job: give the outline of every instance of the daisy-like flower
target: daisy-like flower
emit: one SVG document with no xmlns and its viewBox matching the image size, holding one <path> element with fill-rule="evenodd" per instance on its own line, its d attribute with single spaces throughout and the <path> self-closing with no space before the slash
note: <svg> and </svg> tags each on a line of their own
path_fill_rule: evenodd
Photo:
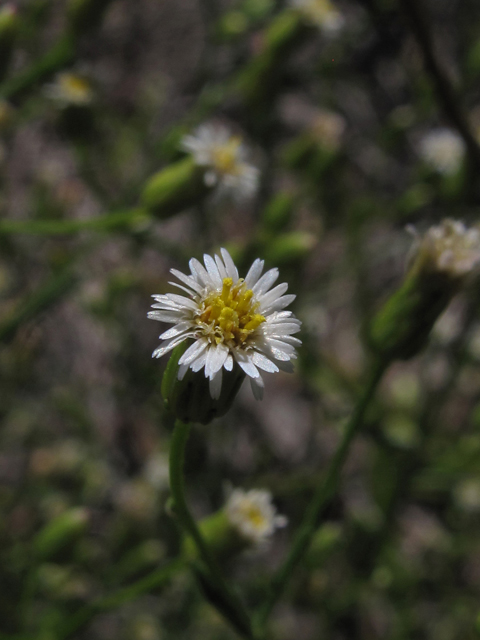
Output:
<svg viewBox="0 0 480 640">
<path fill-rule="evenodd" d="M 416 236 L 416 243 L 414 247 L 413 259 L 417 257 L 432 270 L 443 272 L 455 278 L 460 278 L 469 274 L 480 262 L 480 231 L 477 227 L 467 228 L 463 222 L 451 219 L 444 219 L 440 225 L 430 227 L 423 236 L 418 236 L 415 229 L 409 228 Z"/>
<path fill-rule="evenodd" d="M 290 0 L 290 6 L 301 13 L 305 20 L 310 23 L 317 26 L 327 34 L 333 35 L 340 31 L 343 27 L 345 22 L 343 15 L 337 10 L 329 0 Z"/>
<path fill-rule="evenodd" d="M 225 505 L 224 510 L 230 523 L 243 539 L 256 546 L 261 545 L 279 528 L 286 526 L 288 521 L 285 516 L 277 514 L 276 509 L 272 502 L 272 494 L 267 490 L 254 489 L 246 492 L 241 489 L 234 489 L 230 495 Z"/>
<path fill-rule="evenodd" d="M 81 76 L 70 72 L 62 72 L 57 75 L 52 83 L 46 86 L 45 91 L 46 95 L 55 100 L 62 105 L 67 106 L 71 105 L 79 107 L 89 105 L 93 101 L 94 93 L 91 85 L 89 81 Z"/>
<path fill-rule="evenodd" d="M 419 152 L 422 159 L 435 170 L 444 175 L 453 175 L 458 171 L 465 155 L 465 144 L 463 140 L 457 133 L 450 129 L 446 128 L 438 128 L 425 135 L 420 141 L 419 148 Z"/>
<path fill-rule="evenodd" d="M 209 379 L 210 396 L 214 399 L 219 399 L 222 385 L 222 370 L 229 372 L 238 367 L 249 377 L 254 395 L 258 399 L 262 399 L 264 384 L 259 370 L 270 372 L 293 371 L 291 360 L 296 358 L 295 346 L 300 345 L 302 341 L 292 335 L 300 330 L 300 321 L 294 317 L 291 311 L 284 310 L 297 296 L 290 294 L 285 296 L 288 286 L 285 282 L 272 288 L 279 275 L 278 269 L 272 268 L 262 276 L 264 261 L 256 258 L 244 279 L 240 278 L 236 267 L 228 251 L 222 248 L 221 257 L 204 254 L 204 266 L 193 257 L 189 263 L 191 274 L 187 275 L 174 269 L 170 272 L 183 284 L 171 283 L 185 292 L 187 296 L 174 294 L 154 295 L 156 303 L 152 305 L 155 310 L 148 313 L 149 318 L 175 325 L 160 336 L 163 342 L 153 353 L 153 357 L 161 357 L 186 340 L 193 341 L 178 361 L 179 366 L 178 377 L 181 381 L 190 367 L 194 373 L 203 370 L 205 377 Z"/>
<path fill-rule="evenodd" d="M 206 168 L 204 179 L 207 186 L 218 187 L 219 193 L 229 193 L 239 199 L 252 197 L 257 190 L 259 177 L 259 169 L 247 161 L 248 154 L 247 149 L 240 136 L 232 134 L 225 126 L 218 124 L 203 124 L 196 129 L 192 135 L 186 135 L 182 140 L 181 145 L 184 150 L 192 154 L 196 164 Z"/>
</svg>

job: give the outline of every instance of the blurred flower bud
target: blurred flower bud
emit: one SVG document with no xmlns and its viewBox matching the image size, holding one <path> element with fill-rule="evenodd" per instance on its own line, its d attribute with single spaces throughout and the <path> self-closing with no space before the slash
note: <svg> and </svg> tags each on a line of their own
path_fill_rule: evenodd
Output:
<svg viewBox="0 0 480 640">
<path fill-rule="evenodd" d="M 268 261 L 283 266 L 287 263 L 293 263 L 306 258 L 317 242 L 316 236 L 312 233 L 301 231 L 293 231 L 277 236 L 271 240 L 265 250 L 265 256 Z"/>
<path fill-rule="evenodd" d="M 480 260 L 480 231 L 475 228 L 467 229 L 463 223 L 446 218 L 440 225 L 431 227 L 422 237 L 418 236 L 414 245 L 411 263 L 403 284 L 387 301 L 374 318 L 370 327 L 369 338 L 372 348 L 383 357 L 390 359 L 407 359 L 417 354 L 425 345 L 434 323 L 447 306 L 453 296 L 457 293 Z"/>
<path fill-rule="evenodd" d="M 217 417 L 223 416 L 229 409 L 239 390 L 245 376 L 245 374 L 235 362 L 232 371 L 224 371 L 220 395 L 216 398 L 212 398 L 209 388 L 209 380 L 201 371 L 195 372 L 189 368 L 182 379 L 178 380 L 179 366 L 178 362 L 188 346 L 187 341 L 185 341 L 173 349 L 162 380 L 161 391 L 167 408 L 182 422 L 197 422 L 203 424 L 207 424 Z"/>
<path fill-rule="evenodd" d="M 457 173 L 460 168 L 464 158 L 466 150 L 464 141 L 456 132 L 447 128 L 439 128 L 429 132 L 420 140 L 419 151 L 421 158 L 433 169 L 439 173 L 445 175 L 451 175 Z"/>
<path fill-rule="evenodd" d="M 161 218 L 166 218 L 199 201 L 211 190 L 204 182 L 204 170 L 198 166 L 192 157 L 188 157 L 168 166 L 151 177 L 147 182 L 143 190 L 141 197 L 142 204 Z"/>
<path fill-rule="evenodd" d="M 88 511 L 84 508 L 73 508 L 56 517 L 52 520 L 38 533 L 33 542 L 33 548 L 37 557 L 46 560 L 50 558 L 65 546 L 82 535 L 86 530 L 89 522 Z"/>
</svg>

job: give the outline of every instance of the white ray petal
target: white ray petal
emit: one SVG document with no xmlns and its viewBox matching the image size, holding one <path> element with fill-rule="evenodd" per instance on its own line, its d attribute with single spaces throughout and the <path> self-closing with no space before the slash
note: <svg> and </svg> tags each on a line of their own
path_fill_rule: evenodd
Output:
<svg viewBox="0 0 480 640">
<path fill-rule="evenodd" d="M 232 278 L 235 284 L 239 278 L 238 271 L 229 253 L 225 248 L 221 248 L 221 252 L 228 276 Z"/>
<path fill-rule="evenodd" d="M 263 270 L 264 265 L 264 261 L 257 258 L 252 264 L 245 278 L 245 282 L 248 289 L 252 289 L 252 288 L 257 282 Z"/>
<path fill-rule="evenodd" d="M 215 255 L 215 260 L 220 276 L 222 280 L 227 277 L 227 272 L 224 264 L 220 257 L 216 254 Z"/>
<path fill-rule="evenodd" d="M 174 276 L 185 284 L 197 293 L 201 293 L 203 288 L 195 279 L 194 277 L 186 275 L 181 272 L 173 268 L 169 270 Z"/>
<path fill-rule="evenodd" d="M 180 365 L 178 371 L 178 380 L 182 381 L 185 375 L 188 370 L 189 366 L 187 365 Z"/>
<path fill-rule="evenodd" d="M 180 334 L 185 333 L 189 331 L 191 332 L 192 327 L 189 322 L 180 322 L 163 333 L 158 337 L 164 340 L 169 339 L 175 337 Z"/>
<path fill-rule="evenodd" d="M 171 340 L 166 343 L 164 343 L 160 346 L 153 352 L 152 357 L 159 358 L 169 352 L 179 344 L 185 340 L 185 336 L 183 335 L 179 337 Z"/>
<path fill-rule="evenodd" d="M 234 354 L 234 355 L 237 362 L 242 369 L 249 377 L 254 378 L 258 378 L 260 374 L 255 366 L 251 360 L 250 357 L 237 351 Z"/>
<path fill-rule="evenodd" d="M 208 346 L 208 341 L 206 340 L 199 339 L 190 346 L 182 355 L 179 360 L 179 366 L 184 364 L 188 365 L 192 363 Z"/>
<path fill-rule="evenodd" d="M 252 356 L 252 360 L 255 365 L 265 371 L 272 373 L 278 372 L 279 370 L 276 364 L 275 364 L 264 355 L 258 352 L 254 352 Z"/>
<path fill-rule="evenodd" d="M 257 296 L 260 303 L 260 309 L 264 309 L 266 307 L 271 304 L 279 298 L 287 291 L 288 287 L 288 283 L 283 283 L 278 285 L 271 290 L 267 292 L 262 295 Z"/>
<path fill-rule="evenodd" d="M 205 266 L 216 288 L 222 288 L 222 279 L 219 272 L 214 260 L 210 255 L 204 253 L 204 260 Z"/>
<path fill-rule="evenodd" d="M 233 367 L 233 358 L 231 354 L 229 353 L 227 356 L 227 357 L 224 364 L 224 368 L 228 371 L 232 371 Z"/>
<path fill-rule="evenodd" d="M 207 357 L 205 367 L 205 376 L 212 379 L 218 371 L 222 368 L 225 361 L 228 355 L 228 348 L 224 344 L 220 343 L 219 345 L 211 346 L 207 353 Z"/>
<path fill-rule="evenodd" d="M 178 312 L 170 311 L 150 311 L 147 315 L 148 318 L 162 322 L 169 323 L 177 323 L 182 317 L 184 315 Z"/>
<path fill-rule="evenodd" d="M 217 399 L 220 397 L 222 382 L 222 370 L 220 369 L 214 377 L 210 379 L 209 384 L 210 395 L 213 399 Z"/>
<path fill-rule="evenodd" d="M 186 287 L 178 283 L 171 281 L 169 281 L 169 284 L 183 291 L 189 295 L 191 297 L 196 294 L 194 292 L 190 290 Z"/>
<path fill-rule="evenodd" d="M 192 258 L 189 263 L 190 268 L 193 276 L 195 277 L 197 281 L 210 288 L 213 288 L 213 282 L 210 276 L 203 265 L 196 259 Z"/>
<path fill-rule="evenodd" d="M 256 283 L 253 288 L 253 292 L 261 299 L 262 295 L 263 294 L 268 291 L 273 284 L 278 278 L 279 272 L 277 268 L 273 268 L 266 272 Z"/>
<path fill-rule="evenodd" d="M 272 312 L 280 310 L 289 305 L 297 296 L 293 294 L 289 294 L 280 297 L 269 305 L 263 304 L 261 310 L 263 314 Z"/>
<path fill-rule="evenodd" d="M 257 379 L 250 378 L 251 389 L 256 400 L 261 400 L 263 399 L 264 389 L 264 384 L 263 380 L 260 375 Z"/>
<path fill-rule="evenodd" d="M 206 361 L 207 353 L 206 349 L 191 363 L 190 368 L 191 368 L 193 372 L 197 372 L 201 370 L 204 366 Z"/>
<path fill-rule="evenodd" d="M 281 335 L 287 335 L 295 333 L 300 331 L 301 327 L 296 323 L 291 322 L 289 323 L 285 322 L 283 323 L 278 323 L 271 325 L 267 323 L 265 327 L 264 331 L 266 335 L 274 335 L 272 334 Z"/>
</svg>

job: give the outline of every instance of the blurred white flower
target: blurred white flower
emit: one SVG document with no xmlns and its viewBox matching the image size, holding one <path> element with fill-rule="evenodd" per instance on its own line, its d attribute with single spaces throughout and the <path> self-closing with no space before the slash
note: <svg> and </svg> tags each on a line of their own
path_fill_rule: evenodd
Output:
<svg viewBox="0 0 480 640">
<path fill-rule="evenodd" d="M 161 357 L 186 340 L 194 340 L 179 360 L 178 378 L 182 380 L 189 368 L 196 372 L 203 370 L 209 380 L 211 398 L 219 399 L 222 383 L 222 370 L 231 371 L 237 364 L 249 378 L 256 399 L 262 399 L 264 384 L 259 369 L 269 372 L 292 371 L 291 360 L 296 358 L 295 346 L 302 343 L 292 335 L 300 330 L 301 322 L 293 316 L 292 312 L 282 310 L 295 300 L 295 295 L 284 295 L 289 287 L 284 283 L 271 288 L 279 276 L 278 268 L 270 269 L 261 277 L 265 261 L 256 258 L 244 279 L 239 277 L 238 271 L 228 251 L 222 248 L 221 257 L 204 254 L 205 267 L 193 257 L 190 261 L 190 276 L 171 268 L 171 273 L 184 284 L 170 283 L 187 293 L 188 297 L 175 294 L 153 295 L 157 303 L 152 305 L 155 310 L 148 313 L 149 318 L 175 325 L 160 336 L 164 343 L 152 353 L 154 357 Z"/>
<path fill-rule="evenodd" d="M 341 145 L 342 140 L 347 124 L 345 118 L 335 112 L 325 109 L 318 109 L 316 115 L 311 124 L 311 129 L 313 137 L 318 140 L 322 146 L 331 151 L 336 151 Z"/>
<path fill-rule="evenodd" d="M 318 26 L 321 30 L 327 34 L 334 35 L 342 29 L 345 23 L 344 16 L 334 6 L 329 0 L 290 0 L 290 6 L 300 12 L 306 21 L 314 25 Z"/>
<path fill-rule="evenodd" d="M 272 502 L 272 494 L 267 490 L 254 489 L 246 492 L 241 489 L 234 489 L 230 495 L 224 508 L 228 519 L 231 524 L 243 538 L 255 545 L 263 543 L 273 534 L 276 529 L 286 526 L 288 521 L 285 516 L 277 514 L 276 509 Z"/>
<path fill-rule="evenodd" d="M 433 270 L 445 272 L 454 277 L 462 277 L 468 275 L 477 265 L 480 261 L 480 231 L 477 227 L 468 228 L 460 221 L 449 219 L 445 219 L 438 225 L 430 227 L 423 236 L 419 236 L 414 229 L 410 228 L 416 236 L 416 243 L 413 249 L 413 259 L 417 256 Z"/>
<path fill-rule="evenodd" d="M 419 147 L 419 152 L 422 159 L 434 169 L 440 173 L 446 175 L 451 175 L 455 173 L 459 170 L 465 154 L 465 144 L 463 140 L 457 133 L 450 129 L 446 128 L 439 128 L 428 133 L 420 140 Z"/>
<path fill-rule="evenodd" d="M 94 97 L 94 93 L 91 85 L 89 81 L 83 77 L 77 74 L 69 72 L 57 73 L 52 83 L 45 86 L 45 94 L 52 99 L 56 101 L 63 106 L 86 106 L 92 103 Z"/>
<path fill-rule="evenodd" d="M 247 161 L 247 149 L 240 136 L 232 134 L 225 126 L 218 124 L 203 124 L 196 129 L 192 135 L 185 135 L 180 144 L 184 150 L 191 153 L 197 165 L 207 168 L 204 179 L 208 186 L 217 186 L 220 194 L 229 194 L 238 199 L 248 198 L 254 195 L 258 187 L 259 175 L 259 169 Z"/>
</svg>

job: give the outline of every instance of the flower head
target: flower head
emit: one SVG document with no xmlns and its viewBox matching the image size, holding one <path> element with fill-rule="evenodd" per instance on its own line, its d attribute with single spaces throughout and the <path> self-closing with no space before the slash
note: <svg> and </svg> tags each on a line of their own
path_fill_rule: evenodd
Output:
<svg viewBox="0 0 480 640">
<path fill-rule="evenodd" d="M 230 495 L 224 508 L 228 519 L 230 523 L 244 539 L 253 544 L 258 545 L 264 542 L 274 533 L 275 529 L 286 526 L 288 520 L 285 516 L 277 514 L 276 509 L 272 502 L 272 497 L 270 492 L 266 490 L 254 489 L 246 492 L 241 489 L 234 489 Z"/>
<path fill-rule="evenodd" d="M 295 295 L 285 295 L 288 285 L 284 283 L 272 288 L 279 275 L 278 268 L 271 269 L 261 276 L 265 261 L 256 258 L 244 279 L 240 278 L 236 267 L 228 251 L 221 249 L 221 257 L 204 254 L 204 266 L 193 257 L 190 261 L 190 276 L 172 268 L 171 273 L 183 284 L 171 283 L 185 292 L 188 296 L 173 294 L 155 295 L 154 311 L 149 312 L 148 318 L 175 325 L 160 336 L 163 342 L 153 353 L 153 357 L 161 357 L 186 340 L 193 341 L 178 361 L 178 379 L 182 380 L 189 368 L 198 373 L 203 369 L 205 378 L 209 380 L 210 395 L 214 399 L 219 399 L 222 385 L 222 369 L 230 372 L 236 367 L 250 378 L 253 392 L 257 400 L 262 397 L 264 384 L 259 370 L 276 373 L 280 369 L 292 371 L 291 360 L 296 358 L 295 346 L 302 343 L 292 335 L 300 330 L 300 321 L 293 316 L 292 312 L 283 310 L 295 299 Z"/>
<path fill-rule="evenodd" d="M 181 144 L 182 148 L 192 154 L 197 165 L 207 168 L 204 179 L 208 186 L 218 186 L 219 191 L 229 193 L 239 198 L 248 198 L 254 194 L 258 186 L 259 170 L 247 161 L 247 150 L 240 136 L 234 135 L 223 125 L 215 124 L 203 124 L 196 129 L 192 135 L 188 135 L 183 138 Z"/>
<path fill-rule="evenodd" d="M 447 128 L 439 128 L 428 133 L 420 140 L 419 151 L 421 158 L 434 169 L 440 173 L 446 175 L 452 175 L 458 171 L 465 154 L 465 144 L 462 138 L 455 132 Z"/>
<path fill-rule="evenodd" d="M 92 87 L 88 80 L 77 74 L 69 72 L 62 72 L 57 75 L 52 83 L 46 87 L 46 92 L 48 96 L 65 106 L 71 105 L 76 106 L 86 106 L 92 103 L 94 95 Z"/>
<path fill-rule="evenodd" d="M 422 237 L 418 237 L 413 254 L 432 270 L 445 273 L 455 278 L 463 277 L 469 274 L 480 261 L 480 230 L 474 227 L 468 228 L 460 221 L 449 219 L 445 219 L 438 225 L 430 227 Z"/>
<path fill-rule="evenodd" d="M 333 35 L 342 29 L 345 21 L 343 16 L 333 5 L 329 0 L 290 0 L 290 5 L 301 13 L 305 20 L 321 28 L 325 33 Z"/>
</svg>

